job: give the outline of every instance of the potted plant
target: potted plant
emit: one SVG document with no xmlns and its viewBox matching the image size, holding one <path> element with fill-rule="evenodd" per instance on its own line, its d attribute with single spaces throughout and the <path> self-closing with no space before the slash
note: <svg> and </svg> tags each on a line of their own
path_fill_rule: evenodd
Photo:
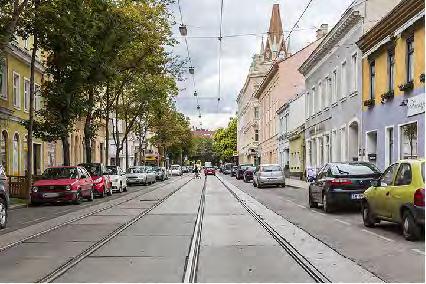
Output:
<svg viewBox="0 0 426 284">
<path fill-rule="evenodd" d="M 381 95 L 382 102 L 383 101 L 388 100 L 394 98 L 394 92 L 393 90 L 389 90 L 389 91 Z"/>
<path fill-rule="evenodd" d="M 363 104 L 365 105 L 363 106 L 372 107 L 375 105 L 375 100 L 373 99 L 367 99 L 369 100 L 365 100 Z"/>
<path fill-rule="evenodd" d="M 412 80 L 404 84 L 400 85 L 399 86 L 399 90 L 402 91 L 406 92 L 412 90 L 414 88 L 414 84 Z"/>
</svg>

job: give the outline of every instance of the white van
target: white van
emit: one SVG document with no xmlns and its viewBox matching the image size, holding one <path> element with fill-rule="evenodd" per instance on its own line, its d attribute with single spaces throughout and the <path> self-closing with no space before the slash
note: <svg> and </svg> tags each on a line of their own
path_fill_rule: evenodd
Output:
<svg viewBox="0 0 426 284">
<path fill-rule="evenodd" d="M 171 175 L 176 175 L 181 176 L 182 174 L 182 169 L 180 165 L 171 165 Z"/>
</svg>

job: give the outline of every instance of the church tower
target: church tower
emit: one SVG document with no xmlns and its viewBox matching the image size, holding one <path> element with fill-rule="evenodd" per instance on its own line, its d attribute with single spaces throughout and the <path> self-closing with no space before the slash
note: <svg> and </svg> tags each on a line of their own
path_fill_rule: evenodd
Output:
<svg viewBox="0 0 426 284">
<path fill-rule="evenodd" d="M 279 4 L 274 4 L 273 6 L 271 18 L 265 46 L 263 52 L 264 59 L 267 61 L 273 61 L 279 58 L 286 58 L 288 55 L 288 53 L 284 39 L 284 37 L 280 12 Z"/>
</svg>

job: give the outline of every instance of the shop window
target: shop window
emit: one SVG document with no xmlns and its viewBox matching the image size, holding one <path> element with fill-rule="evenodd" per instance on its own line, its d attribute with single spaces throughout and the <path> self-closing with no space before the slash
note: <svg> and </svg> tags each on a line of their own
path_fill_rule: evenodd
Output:
<svg viewBox="0 0 426 284">
<path fill-rule="evenodd" d="M 402 126 L 400 126 L 400 159 L 416 159 L 417 157 L 417 122 L 413 122 Z"/>
</svg>

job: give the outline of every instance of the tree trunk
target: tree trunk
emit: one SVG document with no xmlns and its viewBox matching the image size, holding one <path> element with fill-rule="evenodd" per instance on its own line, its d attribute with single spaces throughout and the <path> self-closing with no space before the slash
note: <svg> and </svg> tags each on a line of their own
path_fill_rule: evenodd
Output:
<svg viewBox="0 0 426 284">
<path fill-rule="evenodd" d="M 88 110 L 85 122 L 84 131 L 84 140 L 86 156 L 86 162 L 91 164 L 92 160 L 92 145 L 93 135 L 91 127 L 92 125 L 93 115 L 92 111 L 94 102 L 94 90 L 90 88 L 88 96 Z"/>
<path fill-rule="evenodd" d="M 128 146 L 128 137 L 126 134 L 125 143 L 125 161 L 126 171 L 129 167 L 129 156 L 128 149 L 129 151 Z M 125 124 L 125 128 L 127 132 L 127 117 L 126 115 Z"/>
<path fill-rule="evenodd" d="M 32 184 L 33 160 L 33 135 L 34 113 L 34 108 L 35 86 L 35 65 L 36 57 L 38 46 L 38 39 L 37 35 L 34 35 L 34 40 L 31 58 L 30 69 L 30 90 L 29 113 L 29 118 L 27 140 L 27 168 L 26 177 L 28 185 L 28 202 L 30 202 L 30 196 Z M 40 1 L 35 1 L 36 8 Z"/>
<path fill-rule="evenodd" d="M 107 82 L 106 93 L 106 100 L 105 119 L 105 130 L 106 144 L 106 148 L 105 152 L 106 158 L 105 164 L 108 165 L 109 165 L 109 123 L 110 105 L 110 98 L 109 89 L 109 85 Z"/>
<path fill-rule="evenodd" d="M 70 166 L 70 147 L 68 139 L 68 137 L 63 137 L 61 138 L 63 149 L 63 165 L 66 166 Z"/>
</svg>

